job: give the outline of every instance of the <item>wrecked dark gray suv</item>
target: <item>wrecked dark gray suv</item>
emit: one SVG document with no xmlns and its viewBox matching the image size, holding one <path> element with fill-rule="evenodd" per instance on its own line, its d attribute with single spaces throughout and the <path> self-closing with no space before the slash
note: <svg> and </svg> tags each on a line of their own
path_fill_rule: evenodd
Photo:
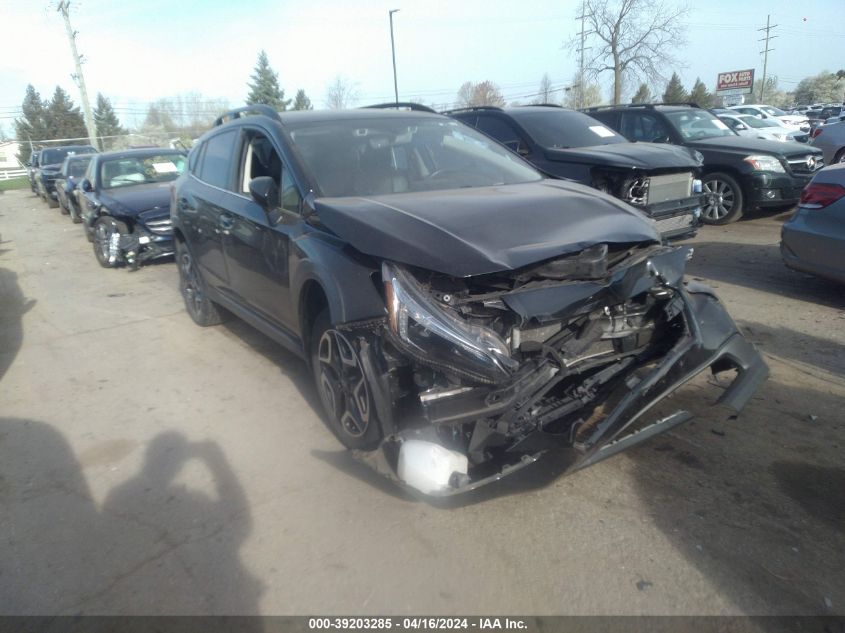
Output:
<svg viewBox="0 0 845 633">
<path fill-rule="evenodd" d="M 653 420 L 652 407 L 703 370 L 737 371 L 719 402 L 740 411 L 768 373 L 757 351 L 744 339 L 711 289 L 682 279 L 691 248 L 662 245 L 654 227 L 635 208 L 584 186 L 545 178 L 521 158 L 456 120 L 430 113 L 365 109 L 353 111 L 280 113 L 254 105 L 227 114 L 193 147 L 186 172 L 174 183 L 171 210 L 182 292 L 188 312 L 200 326 L 220 322 L 223 305 L 309 362 L 331 429 L 343 444 L 393 478 L 429 495 L 449 495 L 501 478 L 554 447 L 570 453 L 569 469 L 586 466 L 691 418 L 681 410 Z"/>
</svg>

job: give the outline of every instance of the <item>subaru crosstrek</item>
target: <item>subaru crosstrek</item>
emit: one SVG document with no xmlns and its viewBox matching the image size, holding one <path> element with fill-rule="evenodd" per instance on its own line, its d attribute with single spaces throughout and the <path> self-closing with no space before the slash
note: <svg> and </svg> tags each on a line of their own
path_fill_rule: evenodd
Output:
<svg viewBox="0 0 845 633">
<path fill-rule="evenodd" d="M 759 353 L 742 336 L 711 289 L 683 279 L 691 248 L 664 245 L 652 222 L 628 204 L 581 184 L 547 179 L 516 154 L 456 120 L 429 112 L 374 109 L 278 113 L 265 106 L 252 106 L 224 115 L 192 148 L 185 173 L 172 184 L 171 211 L 182 295 L 192 320 L 204 326 L 220 322 L 225 307 L 308 361 L 331 429 L 345 446 L 381 472 L 428 495 L 446 495 L 469 490 L 528 465 L 552 447 L 569 454 L 568 469 L 587 466 L 690 419 L 684 409 L 658 415 L 652 407 L 702 371 L 737 370 L 719 402 L 739 411 L 768 373 Z"/>
</svg>

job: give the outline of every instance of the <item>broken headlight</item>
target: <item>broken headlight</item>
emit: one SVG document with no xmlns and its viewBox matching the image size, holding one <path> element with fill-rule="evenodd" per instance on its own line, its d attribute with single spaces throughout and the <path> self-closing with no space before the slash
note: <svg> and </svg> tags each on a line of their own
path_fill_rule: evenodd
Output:
<svg viewBox="0 0 845 633">
<path fill-rule="evenodd" d="M 519 364 L 510 357 L 507 345 L 497 334 L 488 328 L 471 324 L 440 307 L 412 275 L 398 265 L 384 262 L 382 266 L 382 276 L 385 288 L 390 330 L 409 351 L 432 363 L 476 377 L 497 382 L 507 378 Z"/>
</svg>

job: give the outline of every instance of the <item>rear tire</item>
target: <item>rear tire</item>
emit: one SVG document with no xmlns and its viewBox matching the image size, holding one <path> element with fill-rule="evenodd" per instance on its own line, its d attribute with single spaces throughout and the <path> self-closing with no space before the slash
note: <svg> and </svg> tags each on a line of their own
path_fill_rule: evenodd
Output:
<svg viewBox="0 0 845 633">
<path fill-rule="evenodd" d="M 186 245 L 178 239 L 175 242 L 175 255 L 180 277 L 180 290 L 188 313 L 197 325 L 204 327 L 220 324 L 224 319 L 223 314 L 218 306 L 208 298 L 207 287 L 201 274 Z"/>
<path fill-rule="evenodd" d="M 319 396 L 328 419 L 328 426 L 340 442 L 349 449 L 372 450 L 378 447 L 383 435 L 376 411 L 371 388 L 362 367 L 356 348 L 348 336 L 332 327 L 328 309 L 324 309 L 316 318 L 310 332 L 310 350 L 312 371 Z"/>
<path fill-rule="evenodd" d="M 58 204 L 60 208 L 60 211 L 62 215 L 70 215 L 70 211 L 67 207 L 65 203 L 63 202 L 61 197 L 59 197 Z"/>
<path fill-rule="evenodd" d="M 744 196 L 741 188 L 734 178 L 726 173 L 714 172 L 705 175 L 702 179 L 704 199 L 701 219 L 705 224 L 724 225 L 737 221 L 742 217 L 744 210 Z"/>
<path fill-rule="evenodd" d="M 836 164 L 845 162 L 845 148 L 841 148 L 834 157 L 833 163 Z"/>
</svg>

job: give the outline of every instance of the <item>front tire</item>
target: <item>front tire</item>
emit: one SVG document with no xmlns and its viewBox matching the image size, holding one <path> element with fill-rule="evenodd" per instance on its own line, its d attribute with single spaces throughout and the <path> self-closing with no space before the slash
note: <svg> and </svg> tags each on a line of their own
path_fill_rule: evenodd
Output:
<svg viewBox="0 0 845 633">
<path fill-rule="evenodd" d="M 208 298 L 205 282 L 186 245 L 177 239 L 175 243 L 176 261 L 179 269 L 180 281 L 180 290 L 188 313 L 197 325 L 204 327 L 220 324 L 223 320 L 223 315 L 220 308 Z"/>
<path fill-rule="evenodd" d="M 346 334 L 332 327 L 328 310 L 324 309 L 315 320 L 310 333 L 312 370 L 316 386 L 331 430 L 342 444 L 349 449 L 372 450 L 378 447 L 383 435 L 373 399 L 372 390 L 365 374 L 355 345 Z"/>
<path fill-rule="evenodd" d="M 833 160 L 833 163 L 836 164 L 841 163 L 845 163 L 845 148 L 843 148 L 838 151 Z"/>
<path fill-rule="evenodd" d="M 122 222 L 120 222 L 111 217 L 105 216 L 100 218 L 94 223 L 93 236 L 93 248 L 95 256 L 100 265 L 105 268 L 114 268 L 118 266 L 121 260 L 120 253 L 115 241 L 119 240 L 119 236 L 129 233 L 128 227 Z"/>
<path fill-rule="evenodd" d="M 45 198 L 44 198 L 49 208 L 56 208 L 60 206 L 58 201 L 53 199 L 49 194 L 45 194 Z"/>
<path fill-rule="evenodd" d="M 724 225 L 737 221 L 742 217 L 744 210 L 744 196 L 741 188 L 734 178 L 726 173 L 714 172 L 703 176 L 703 187 L 704 201 L 702 207 L 702 221 L 707 224 Z"/>
</svg>

